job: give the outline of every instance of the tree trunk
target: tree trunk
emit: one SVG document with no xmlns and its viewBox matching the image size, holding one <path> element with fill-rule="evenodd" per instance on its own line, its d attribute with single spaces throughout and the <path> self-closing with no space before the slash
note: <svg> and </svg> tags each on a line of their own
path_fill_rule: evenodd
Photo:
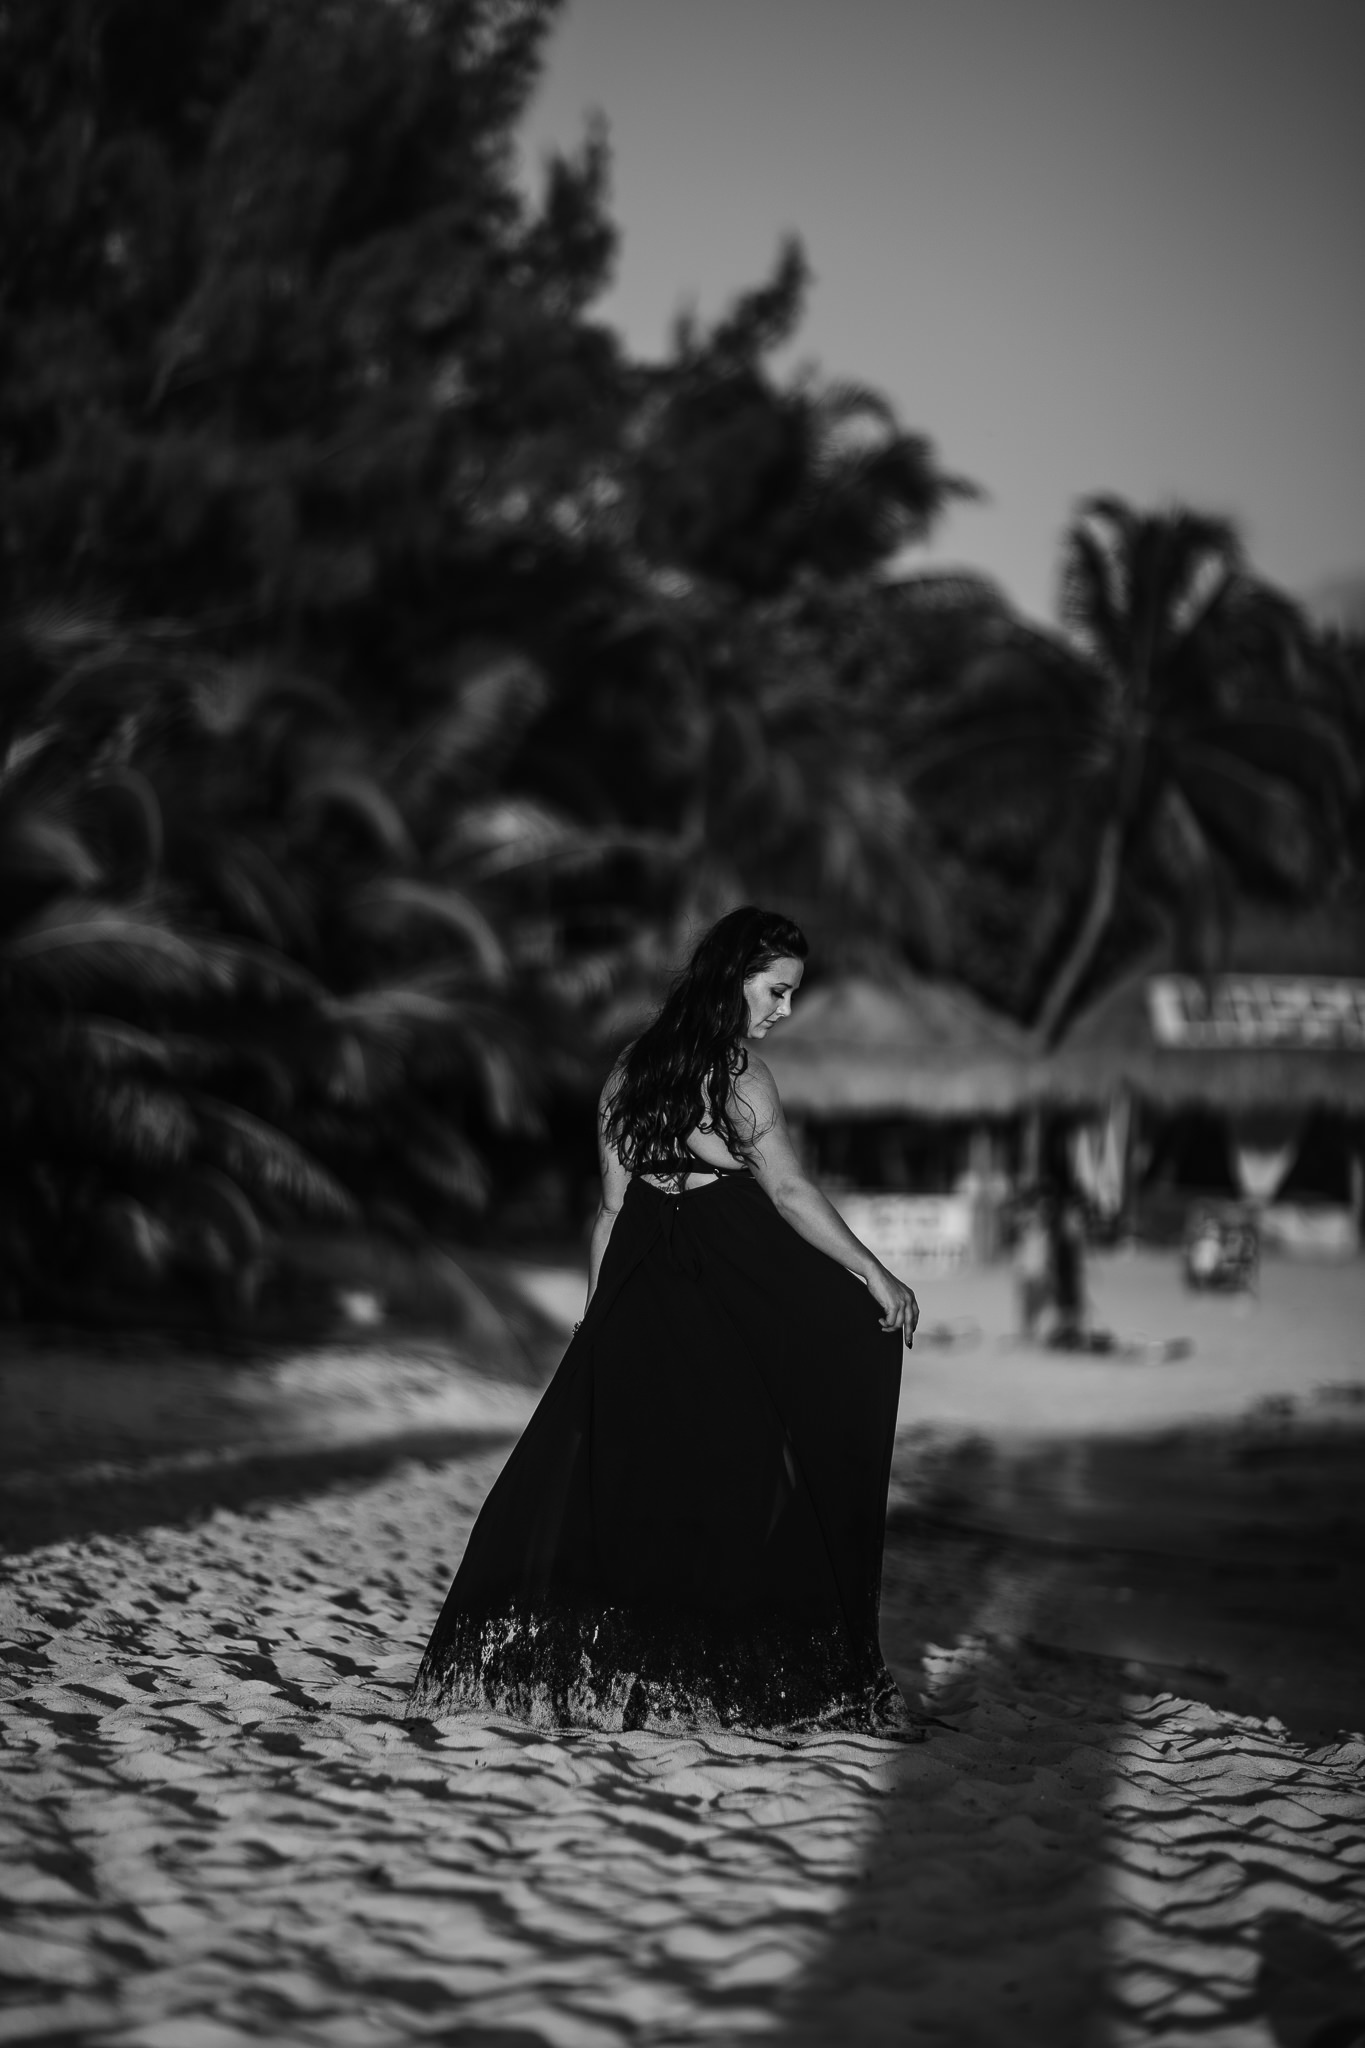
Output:
<svg viewBox="0 0 1365 2048">
<path fill-rule="evenodd" d="M 1045 994 L 1033 1032 L 1044 1048 L 1052 1047 L 1076 989 L 1091 964 L 1110 921 L 1117 896 L 1123 840 L 1123 823 L 1114 817 L 1105 828 L 1097 858 L 1094 881 L 1084 916 L 1070 947 Z"/>
</svg>

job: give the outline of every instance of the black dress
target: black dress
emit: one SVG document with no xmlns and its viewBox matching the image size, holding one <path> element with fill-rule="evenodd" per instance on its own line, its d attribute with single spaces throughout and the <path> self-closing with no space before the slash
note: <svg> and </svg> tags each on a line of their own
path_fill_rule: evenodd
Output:
<svg viewBox="0 0 1365 2048">
<path fill-rule="evenodd" d="M 409 1714 L 498 1713 L 539 1725 L 626 1729 L 862 1729 L 909 1735 L 918 1725 L 880 1655 L 878 1613 L 885 1512 L 902 1362 L 901 1333 L 883 1331 L 874 1299 L 851 1273 L 799 1237 L 746 1172 L 732 1170 L 691 1191 L 670 1194 L 635 1176 L 616 1219 L 586 1318 L 481 1511 L 412 1687 Z"/>
</svg>

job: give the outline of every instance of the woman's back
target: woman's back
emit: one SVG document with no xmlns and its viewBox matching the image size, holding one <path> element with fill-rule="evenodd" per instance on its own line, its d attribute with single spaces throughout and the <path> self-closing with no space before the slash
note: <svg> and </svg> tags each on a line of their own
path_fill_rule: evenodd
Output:
<svg viewBox="0 0 1365 2048">
<path fill-rule="evenodd" d="M 710 1119 L 708 1100 L 705 1114 L 679 1147 L 669 1156 L 657 1156 L 638 1161 L 633 1170 L 652 1185 L 668 1192 L 689 1191 L 707 1184 L 719 1174 L 747 1171 L 743 1161 L 736 1157 Z"/>
</svg>

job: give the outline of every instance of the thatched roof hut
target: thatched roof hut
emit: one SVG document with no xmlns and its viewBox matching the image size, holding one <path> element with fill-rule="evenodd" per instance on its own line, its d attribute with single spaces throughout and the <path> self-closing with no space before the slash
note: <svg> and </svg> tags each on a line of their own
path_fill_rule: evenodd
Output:
<svg viewBox="0 0 1365 2048">
<path fill-rule="evenodd" d="M 1318 1107 L 1365 1115 L 1365 904 L 1358 909 L 1278 918 L 1254 911 L 1241 914 L 1218 973 L 1204 979 L 1178 972 L 1169 952 L 1157 951 L 1078 1018 L 1057 1049 L 1040 1056 L 1026 1032 L 955 985 L 909 977 L 892 989 L 858 976 L 827 984 L 802 997 L 793 1018 L 763 1046 L 788 1109 L 802 1116 L 859 1119 L 903 1116 L 936 1120 L 1005 1117 L 1040 1104 L 1099 1112 L 1123 1090 L 1162 1108 L 1199 1107 L 1226 1113 Z"/>
<path fill-rule="evenodd" d="M 1098 1108 L 1122 1088 L 1161 1108 L 1199 1107 L 1227 1113 L 1318 1108 L 1365 1113 L 1365 916 L 1317 916 L 1288 921 L 1248 915 L 1240 921 L 1220 972 L 1204 979 L 1174 972 L 1168 955 L 1156 954 L 1103 995 L 1073 1026 L 1055 1051 L 1039 1064 L 1037 1079 L 1047 1100 L 1064 1107 Z"/>
<path fill-rule="evenodd" d="M 1031 1068 L 1024 1034 L 958 987 L 909 978 L 893 989 L 860 977 L 851 977 L 819 988 L 802 998 L 791 1020 L 764 1043 L 763 1056 L 771 1067 L 789 1112 L 828 1118 L 906 1116 L 940 1119 L 1011 1115 L 1031 1098 Z"/>
</svg>

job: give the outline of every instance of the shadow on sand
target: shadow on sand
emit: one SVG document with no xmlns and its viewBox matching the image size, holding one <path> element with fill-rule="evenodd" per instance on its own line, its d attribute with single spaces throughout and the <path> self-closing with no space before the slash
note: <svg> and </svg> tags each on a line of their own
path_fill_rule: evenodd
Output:
<svg viewBox="0 0 1365 2048">
<path fill-rule="evenodd" d="M 1352 2048 L 1365 2041 L 1365 1974 L 1355 1968 L 1340 1946 L 1301 1915 L 1284 1912 L 1267 1914 L 1260 1930 L 1256 1997 L 1277 2048 Z"/>
<path fill-rule="evenodd" d="M 980 1438 L 922 1444 L 900 1470 L 888 1532 L 882 1627 L 884 1649 L 903 1684 L 951 1726 L 891 1761 L 863 1870 L 818 1957 L 787 2002 L 791 2048 L 837 2039 L 857 2048 L 918 2041 L 1019 2048 L 1198 2037 L 1259 2020 L 1280 2048 L 1340 2048 L 1362 2037 L 1365 1987 L 1349 1953 L 1365 1944 L 1356 1841 L 1365 1811 L 1364 1749 L 1338 1739 L 1365 1724 L 1365 1652 L 1351 1618 L 1365 1607 L 1365 1436 L 1333 1426 L 1288 1429 L 1281 1416 L 1237 1429 L 1032 1448 L 1007 1457 Z"/>
<path fill-rule="evenodd" d="M 64 1474 L 58 1467 L 0 1487 L 0 1555 L 16 1556 L 53 1543 L 132 1533 L 144 1528 L 193 1525 L 218 1510 L 241 1510 L 312 1497 L 334 1486 L 377 1480 L 408 1460 L 435 1467 L 515 1441 L 515 1430 L 415 1430 L 367 1440 L 308 1449 L 288 1448 L 230 1457 L 183 1458 L 87 1474 Z"/>
</svg>

